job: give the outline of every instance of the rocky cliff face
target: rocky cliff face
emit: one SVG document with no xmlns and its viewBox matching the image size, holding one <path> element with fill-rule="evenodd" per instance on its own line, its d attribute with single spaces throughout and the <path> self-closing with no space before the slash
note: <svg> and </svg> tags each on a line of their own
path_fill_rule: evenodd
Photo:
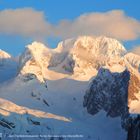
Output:
<svg viewBox="0 0 140 140">
<path fill-rule="evenodd" d="M 135 105 L 135 101 L 139 102 L 139 98 L 140 84 L 139 76 L 135 73 L 136 71 L 132 67 L 128 67 L 128 68 L 121 72 L 111 72 L 110 70 L 103 68 L 100 69 L 97 75 L 92 81 L 89 88 L 86 92 L 85 96 L 84 97 L 84 101 L 83 105 L 87 108 L 88 113 L 94 115 L 103 110 L 106 112 L 107 116 L 114 117 L 121 117 L 121 124 L 122 128 L 126 130 L 127 134 L 127 140 L 140 140 L 140 115 L 136 115 L 140 112 L 135 111 L 135 109 L 132 104 L 137 108 L 139 108 L 137 104 Z M 132 117 L 134 116 L 130 113 L 135 113 L 135 115 L 133 115 L 138 117 Z"/>
<path fill-rule="evenodd" d="M 128 70 L 126 70 L 121 73 L 112 73 L 107 69 L 101 68 L 98 73 L 98 74 L 94 80 L 93 78 L 93 80 L 90 87 L 87 91 L 85 96 L 84 97 L 84 107 L 86 107 L 88 112 L 93 115 L 97 113 L 101 110 L 102 110 L 106 111 L 107 115 L 113 117 L 121 116 L 126 115 L 124 114 L 128 112 L 128 106 L 127 108 L 128 102 L 128 89 L 130 77 L 130 74 Z"/>
<path fill-rule="evenodd" d="M 138 116 L 134 118 L 130 118 L 128 122 L 129 125 L 128 128 L 127 140 L 140 140 L 140 115 L 138 115 Z"/>
</svg>

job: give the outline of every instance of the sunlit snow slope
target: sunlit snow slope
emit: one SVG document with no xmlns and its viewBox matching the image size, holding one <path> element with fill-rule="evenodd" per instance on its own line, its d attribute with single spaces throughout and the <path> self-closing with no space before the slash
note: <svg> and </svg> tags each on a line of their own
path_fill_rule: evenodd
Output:
<svg viewBox="0 0 140 140">
<path fill-rule="evenodd" d="M 105 102 L 109 99 L 113 99 L 105 93 L 100 95 L 97 91 L 103 91 L 106 86 L 105 92 L 106 90 L 112 90 L 108 81 L 107 85 L 103 87 L 104 80 L 110 80 L 112 83 L 118 81 L 122 81 L 121 73 L 127 70 L 130 74 L 130 79 L 128 97 L 128 105 L 130 108 L 130 112 L 136 113 L 140 113 L 139 106 L 140 102 L 139 91 L 139 84 L 138 84 L 140 77 L 139 73 L 140 59 L 137 55 L 127 52 L 123 46 L 117 40 L 103 36 L 99 37 L 82 36 L 80 37 L 66 40 L 59 43 L 57 49 L 51 49 L 38 42 L 34 42 L 30 45 L 28 45 L 20 57 L 18 67 L 16 63 L 13 68 L 4 63 L 5 67 L 14 73 L 13 75 L 8 71 L 4 71 L 11 76 L 6 78 L 1 71 L 0 74 L 3 75 L 0 82 L 0 127 L 1 132 L 5 134 L 24 134 L 31 135 L 29 134 L 60 135 L 80 135 L 83 137 L 75 138 L 73 139 L 94 140 L 117 140 L 126 140 L 127 135 L 125 129 L 123 129 L 121 125 L 122 118 L 121 114 L 115 117 L 108 116 L 106 109 L 102 109 L 93 115 L 86 111 L 88 109 L 83 107 L 84 97 L 91 87 L 93 80 L 96 79 L 101 83 L 103 89 L 100 89 L 100 86 L 92 86 L 97 89 L 96 92 L 96 103 L 101 103 L 100 100 L 104 94 L 107 100 L 101 100 L 107 108 L 110 108 L 110 102 Z M 107 69 L 104 74 L 101 73 L 101 69 Z M 12 64 L 10 56 L 8 61 L 10 65 Z M 40 137 L 39 137 L 36 139 L 45 139 Z M 65 140 L 72 138 L 63 138 Z M 120 76 L 117 77 L 115 73 L 116 73 Z M 118 97 L 116 101 L 120 101 Z M 51 140 L 51 137 L 46 139 Z M 113 96 L 112 91 L 110 95 Z M 120 78 L 118 80 L 114 78 Z M 59 140 L 59 138 L 55 139 Z"/>
</svg>

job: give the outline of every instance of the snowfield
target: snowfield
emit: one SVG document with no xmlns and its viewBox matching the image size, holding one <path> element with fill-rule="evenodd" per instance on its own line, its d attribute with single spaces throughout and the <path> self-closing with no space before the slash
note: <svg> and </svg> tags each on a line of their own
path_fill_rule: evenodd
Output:
<svg viewBox="0 0 140 140">
<path fill-rule="evenodd" d="M 78 139 L 81 140 L 126 140 L 127 136 L 127 132 L 121 127 L 121 116 L 115 117 L 107 116 L 107 112 L 102 110 L 94 115 L 89 114 L 86 108 L 83 107 L 83 103 L 86 92 L 90 87 L 93 80 L 97 75 L 100 68 L 108 69 L 113 73 L 120 73 L 127 69 L 128 69 L 139 79 L 140 77 L 139 72 L 140 62 L 140 58 L 134 54 L 129 54 L 121 44 L 117 40 L 105 37 L 96 37 L 83 36 L 61 42 L 56 49 L 50 49 L 41 43 L 35 42 L 27 46 L 25 50 L 20 57 L 18 62 L 14 62 L 14 59 L 9 58 L 8 63 L 3 61 L 3 67 L 0 66 L 0 133 L 8 139 L 25 139 L 17 137 L 19 135 L 27 135 L 26 139 L 30 139 L 28 136 L 37 135 L 35 139 L 42 139 L 53 140 L 53 136 L 57 135 L 58 137 L 54 138 L 54 140 L 59 140 L 63 137 L 64 140 Z M 132 100 L 129 105 L 131 113 L 139 113 L 140 111 L 139 107 L 140 103 L 140 96 L 136 93 L 138 100 Z M 8 137 L 13 134 L 12 138 Z M 77 134 L 80 137 L 76 137 Z M 10 76 L 5 76 L 6 74 Z"/>
</svg>

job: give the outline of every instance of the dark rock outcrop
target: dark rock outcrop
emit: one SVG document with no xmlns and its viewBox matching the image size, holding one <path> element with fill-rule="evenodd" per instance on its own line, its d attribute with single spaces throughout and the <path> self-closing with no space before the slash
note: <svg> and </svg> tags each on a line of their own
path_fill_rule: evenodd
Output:
<svg viewBox="0 0 140 140">
<path fill-rule="evenodd" d="M 135 118 L 130 118 L 128 124 L 129 124 L 128 131 L 127 140 L 140 140 L 140 115 L 139 115 Z"/>
<path fill-rule="evenodd" d="M 23 75 L 22 78 L 24 82 L 26 82 L 30 81 L 34 79 L 37 79 L 36 75 L 31 73 L 30 73 Z"/>
<path fill-rule="evenodd" d="M 130 72 L 130 79 L 128 93 L 128 101 L 131 102 L 131 100 L 138 100 L 136 96 L 136 93 L 137 95 L 140 90 L 140 81 L 138 77 L 136 77 L 138 76 L 134 74 L 136 73 Z"/>
<path fill-rule="evenodd" d="M 83 102 L 84 107 L 86 107 L 88 112 L 93 115 L 97 113 L 101 110 L 102 110 L 106 111 L 107 115 L 111 117 L 115 117 L 119 116 L 123 117 L 127 115 L 125 114 L 128 114 L 128 91 L 130 76 L 130 74 L 128 70 L 124 70 L 123 72 L 119 73 L 113 73 L 111 72 L 107 69 L 101 68 L 98 73 L 96 77 L 93 80 L 90 87 L 87 91 L 85 96 L 84 97 L 84 104 Z"/>
<path fill-rule="evenodd" d="M 9 129 L 11 129 L 15 128 L 15 124 L 11 122 L 10 122 L 7 120 L 3 118 L 3 119 L 0 120 L 0 125 Z"/>
</svg>

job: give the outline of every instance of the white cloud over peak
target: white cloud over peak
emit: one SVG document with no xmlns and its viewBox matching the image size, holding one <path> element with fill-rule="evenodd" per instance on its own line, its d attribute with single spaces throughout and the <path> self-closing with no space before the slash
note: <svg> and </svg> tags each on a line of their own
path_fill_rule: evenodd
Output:
<svg viewBox="0 0 140 140">
<path fill-rule="evenodd" d="M 70 37 L 76 35 L 81 35 L 85 34 L 90 35 L 104 35 L 116 38 L 122 40 L 132 40 L 138 38 L 140 35 L 140 22 L 133 18 L 126 16 L 124 12 L 120 10 L 113 10 L 115 11 L 111 11 L 103 13 L 90 13 L 84 14 L 72 21 L 68 20 L 61 21 L 57 26 L 54 35 L 60 36 L 65 38 Z"/>
<path fill-rule="evenodd" d="M 12 10 L 14 9 L 9 9 L 1 11 L 0 12 L 0 33 L 9 34 L 16 34 L 29 37 L 43 37 L 47 35 L 45 34 L 50 34 L 49 31 L 51 30 L 46 30 L 50 28 L 50 27 L 49 23 L 45 20 L 45 16 L 44 16 L 43 12 L 37 11 L 31 8 L 21 8 L 23 9 L 18 9 Z"/>
<path fill-rule="evenodd" d="M 120 40 L 132 40 L 137 39 L 140 35 L 140 21 L 128 16 L 121 10 L 115 10 L 103 13 L 95 12 L 83 14 L 73 20 L 63 19 L 57 24 L 55 25 L 51 24 L 48 20 L 46 20 L 44 13 L 40 11 L 35 10 L 31 8 L 23 8 L 21 9 L 14 9 L 16 10 L 10 9 L 0 11 L 0 33 L 9 34 L 16 34 L 24 36 L 39 38 L 45 38 L 49 36 L 58 37 L 63 39 L 77 36 L 82 35 L 105 35 L 107 36 L 116 38 Z"/>
</svg>

